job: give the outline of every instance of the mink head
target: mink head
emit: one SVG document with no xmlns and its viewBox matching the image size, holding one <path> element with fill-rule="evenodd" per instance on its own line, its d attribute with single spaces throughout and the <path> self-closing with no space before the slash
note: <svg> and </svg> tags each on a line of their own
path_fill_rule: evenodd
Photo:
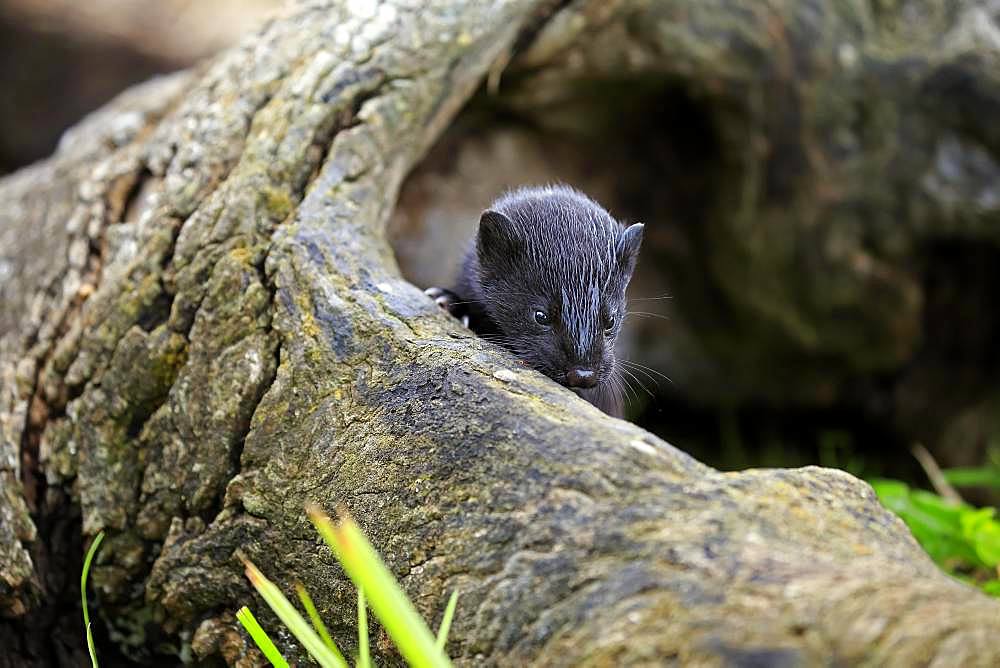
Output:
<svg viewBox="0 0 1000 668">
<path fill-rule="evenodd" d="M 614 345 L 625 315 L 625 291 L 634 270 L 642 238 L 643 225 L 624 226 L 586 196 L 566 186 L 522 189 L 501 197 L 481 217 L 476 250 L 482 302 L 499 330 L 498 342 L 516 354 L 523 361 L 562 384 L 575 388 L 591 388 L 609 381 L 615 372 Z"/>
</svg>

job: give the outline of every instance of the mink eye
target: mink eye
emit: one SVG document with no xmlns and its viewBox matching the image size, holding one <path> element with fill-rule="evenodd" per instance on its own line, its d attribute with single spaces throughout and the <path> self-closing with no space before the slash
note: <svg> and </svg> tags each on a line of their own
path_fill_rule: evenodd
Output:
<svg viewBox="0 0 1000 668">
<path fill-rule="evenodd" d="M 534 319 L 537 324 L 544 326 L 550 325 L 551 321 L 550 317 L 545 311 L 539 310 L 535 310 L 533 314 Z"/>
</svg>

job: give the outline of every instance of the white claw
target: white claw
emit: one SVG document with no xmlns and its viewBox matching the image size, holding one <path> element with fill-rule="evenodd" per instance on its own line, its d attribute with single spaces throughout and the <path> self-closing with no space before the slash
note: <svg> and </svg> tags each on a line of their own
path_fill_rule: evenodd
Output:
<svg viewBox="0 0 1000 668">
<path fill-rule="evenodd" d="M 454 299 L 454 295 L 448 291 L 438 287 L 431 287 L 424 290 L 424 294 L 432 298 L 441 309 L 450 314 L 452 313 L 451 307 L 453 306 L 452 299 Z M 464 327 L 469 328 L 470 320 L 468 314 L 459 317 Z"/>
</svg>

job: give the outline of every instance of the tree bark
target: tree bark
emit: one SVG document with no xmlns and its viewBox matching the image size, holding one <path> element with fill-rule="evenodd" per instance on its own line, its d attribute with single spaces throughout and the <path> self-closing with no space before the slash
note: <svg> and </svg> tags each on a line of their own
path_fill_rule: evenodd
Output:
<svg viewBox="0 0 1000 668">
<path fill-rule="evenodd" d="M 448 591 L 462 592 L 448 651 L 461 664 L 753 663 L 994 664 L 999 660 L 1000 604 L 945 576 L 926 558 L 900 521 L 879 506 L 869 486 L 841 472 L 818 468 L 718 473 L 632 425 L 611 419 L 497 349 L 470 336 L 399 275 L 384 230 L 401 182 L 483 80 L 517 53 L 526 71 L 559 73 L 572 44 L 615 45 L 621 58 L 678 59 L 674 37 L 656 30 L 678 24 L 682 13 L 739 16 L 739 3 L 597 2 L 310 2 L 199 70 L 157 80 L 131 91 L 67 134 L 56 156 L 1 183 L 0 454 L 4 492 L 0 499 L 0 636 L 18 663 L 80 662 L 70 615 L 83 538 L 108 532 L 93 574 L 95 612 L 114 646 L 130 658 L 222 656 L 229 663 L 260 661 L 232 617 L 243 602 L 262 612 L 242 575 L 240 553 L 285 587 L 302 580 L 342 646 L 354 647 L 354 592 L 302 513 L 307 502 L 350 508 L 426 617 L 437 622 Z M 622 24 L 643 24 L 646 42 L 615 42 Z M 388 662 L 397 660 L 383 637 L 377 651 Z"/>
</svg>

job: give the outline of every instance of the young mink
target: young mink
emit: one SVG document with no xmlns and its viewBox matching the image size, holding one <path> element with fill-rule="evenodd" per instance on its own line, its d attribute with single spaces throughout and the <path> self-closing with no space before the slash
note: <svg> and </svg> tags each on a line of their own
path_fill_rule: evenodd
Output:
<svg viewBox="0 0 1000 668">
<path fill-rule="evenodd" d="M 643 224 L 623 225 L 587 196 L 565 185 L 522 188 L 503 195 L 482 214 L 475 243 L 466 253 L 454 289 L 430 288 L 425 292 L 477 334 L 508 349 L 528 365 L 569 388 L 608 414 L 622 417 L 622 401 L 613 348 L 624 318 L 626 289 L 635 268 L 643 234 Z"/>
</svg>

